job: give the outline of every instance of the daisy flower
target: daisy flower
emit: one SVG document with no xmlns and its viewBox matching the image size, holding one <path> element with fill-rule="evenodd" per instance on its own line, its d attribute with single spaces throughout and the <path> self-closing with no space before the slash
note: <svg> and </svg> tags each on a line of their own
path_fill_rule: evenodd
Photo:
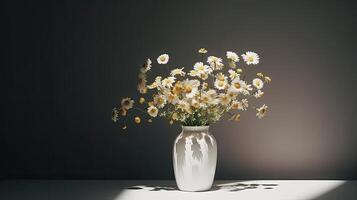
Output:
<svg viewBox="0 0 357 200">
<path fill-rule="evenodd" d="M 172 89 L 173 94 L 178 95 L 179 95 L 183 92 L 183 88 L 184 89 L 182 84 L 181 81 L 177 81 Z"/>
<path fill-rule="evenodd" d="M 188 74 L 193 77 L 199 77 L 200 75 L 200 73 L 199 72 L 195 70 L 191 70 Z"/>
<path fill-rule="evenodd" d="M 242 99 L 239 103 L 238 109 L 241 110 L 247 110 L 248 106 L 249 108 L 248 100 L 246 99 Z"/>
<path fill-rule="evenodd" d="M 177 108 L 183 111 L 186 111 L 188 113 L 192 113 L 192 111 L 190 107 L 190 104 L 187 102 L 183 100 L 180 100 L 177 105 Z"/>
<path fill-rule="evenodd" d="M 203 92 L 201 95 L 200 99 L 202 103 L 209 104 L 212 100 L 212 96 L 207 93 L 208 92 Z"/>
<path fill-rule="evenodd" d="M 259 90 L 263 88 L 264 84 L 262 80 L 258 78 L 254 78 L 256 79 L 253 79 L 252 83 L 254 87 L 255 87 Z"/>
<path fill-rule="evenodd" d="M 177 68 L 173 70 L 172 70 L 170 74 L 172 76 L 180 75 L 181 76 L 185 76 L 185 72 L 182 70 L 185 68 Z"/>
<path fill-rule="evenodd" d="M 217 95 L 217 94 L 216 90 L 212 89 L 211 89 L 206 92 L 211 98 L 215 98 Z"/>
<path fill-rule="evenodd" d="M 137 90 L 138 88 L 139 93 L 143 94 L 147 93 L 147 87 L 145 82 L 142 82 L 137 85 Z"/>
<path fill-rule="evenodd" d="M 234 89 L 233 90 L 231 86 L 227 91 L 227 94 L 231 99 L 235 99 L 238 95 L 238 94 Z"/>
<path fill-rule="evenodd" d="M 201 83 L 197 80 L 190 80 L 186 79 L 182 84 L 183 84 L 183 90 L 186 95 L 187 98 L 193 98 L 198 92 L 198 88 L 200 84 Z"/>
<path fill-rule="evenodd" d="M 258 73 L 256 74 L 259 78 L 263 78 L 264 77 L 263 73 Z"/>
<path fill-rule="evenodd" d="M 215 105 L 219 103 L 218 99 L 216 99 L 217 95 L 217 94 L 216 90 L 212 89 L 208 90 L 205 94 L 207 94 L 209 96 L 208 103 L 211 105 Z"/>
<path fill-rule="evenodd" d="M 227 84 L 227 82 L 225 81 L 223 81 L 216 79 L 214 83 L 215 88 L 216 88 L 220 90 L 224 90 L 226 88 Z"/>
<path fill-rule="evenodd" d="M 234 78 L 239 78 L 239 74 L 235 71 L 231 69 L 229 69 L 228 72 L 230 75 L 229 76 L 231 80 L 236 79 Z"/>
<path fill-rule="evenodd" d="M 245 84 L 243 88 L 244 88 L 243 93 L 242 91 L 243 95 L 248 95 L 251 93 L 248 91 L 252 91 L 253 90 L 252 85 L 248 84 L 247 85 L 245 81 Z"/>
<path fill-rule="evenodd" d="M 171 85 L 174 83 L 176 78 L 174 77 L 168 77 L 164 79 L 163 79 L 161 83 L 162 83 L 163 87 L 170 88 L 174 85 Z"/>
<path fill-rule="evenodd" d="M 235 52 L 227 51 L 226 54 L 227 59 L 230 60 L 234 62 L 238 62 L 239 61 L 239 57 L 238 56 Z"/>
<path fill-rule="evenodd" d="M 255 94 L 254 92 L 254 97 L 257 98 L 259 98 L 263 96 L 264 94 L 265 93 L 260 90 L 258 90 Z"/>
<path fill-rule="evenodd" d="M 151 107 L 148 107 L 147 111 L 150 116 L 152 117 L 156 117 L 158 114 L 158 108 L 154 106 L 149 106 Z"/>
<path fill-rule="evenodd" d="M 195 108 L 199 108 L 200 106 L 200 102 L 195 99 L 192 99 L 190 103 L 191 106 Z"/>
<path fill-rule="evenodd" d="M 174 105 L 178 103 L 179 99 L 179 97 L 177 95 L 173 94 L 169 91 L 166 91 L 164 94 L 165 97 L 167 101 L 168 102 Z"/>
<path fill-rule="evenodd" d="M 255 109 L 257 110 L 256 116 L 260 119 L 261 119 L 266 115 L 268 108 L 265 104 L 259 108 Z"/>
<path fill-rule="evenodd" d="M 231 83 L 231 87 L 229 88 L 233 89 L 231 90 L 237 93 L 241 93 L 245 90 L 246 84 L 246 83 L 238 78 L 235 78 Z"/>
<path fill-rule="evenodd" d="M 197 62 L 194 66 L 194 70 L 198 72 L 198 73 L 202 75 L 203 74 L 209 74 L 213 71 L 212 70 L 208 65 L 204 65 L 202 62 Z"/>
<path fill-rule="evenodd" d="M 164 54 L 160 55 L 157 59 L 158 64 L 167 64 L 169 60 L 169 55 L 167 54 Z"/>
<path fill-rule="evenodd" d="M 223 105 L 228 105 L 229 104 L 231 100 L 227 94 L 220 93 L 218 97 L 219 97 L 219 103 Z"/>
<path fill-rule="evenodd" d="M 207 59 L 207 61 L 210 65 L 213 70 L 221 70 L 223 67 L 224 66 L 222 62 L 222 59 L 214 56 L 209 56 Z"/>
<path fill-rule="evenodd" d="M 164 107 L 166 103 L 166 99 L 164 95 L 160 95 L 158 94 L 154 96 L 154 106 L 155 104 L 158 108 L 162 108 Z"/>
<path fill-rule="evenodd" d="M 127 110 L 131 109 L 133 106 L 134 102 L 131 98 L 127 97 L 128 98 L 124 98 L 121 100 L 121 104 L 122 108 L 126 109 Z"/>
<path fill-rule="evenodd" d="M 259 55 L 253 52 L 248 51 L 248 53 L 247 51 L 244 55 L 243 53 L 242 56 L 243 60 L 248 64 L 246 65 L 251 65 L 251 64 L 255 65 L 259 63 Z"/>
<path fill-rule="evenodd" d="M 204 48 L 200 48 L 198 51 L 198 53 L 203 54 L 207 53 L 208 51 Z"/>
</svg>

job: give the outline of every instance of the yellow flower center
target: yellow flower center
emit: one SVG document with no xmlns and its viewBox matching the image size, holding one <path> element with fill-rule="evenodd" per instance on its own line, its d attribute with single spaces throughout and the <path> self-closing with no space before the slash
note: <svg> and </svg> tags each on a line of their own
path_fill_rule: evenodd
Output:
<svg viewBox="0 0 357 200">
<path fill-rule="evenodd" d="M 175 98 L 176 97 L 172 94 L 169 94 L 168 97 L 167 97 L 169 102 L 172 102 Z"/>
<path fill-rule="evenodd" d="M 238 89 L 242 88 L 241 87 L 241 84 L 237 82 L 238 83 L 234 83 L 234 87 Z"/>
<path fill-rule="evenodd" d="M 232 105 L 232 109 L 238 109 L 239 108 L 239 104 L 237 103 L 233 103 Z"/>
<path fill-rule="evenodd" d="M 266 109 L 264 108 L 260 110 L 261 115 L 262 114 L 266 113 Z"/>
<path fill-rule="evenodd" d="M 192 87 L 190 85 L 186 85 L 185 88 L 185 92 L 187 93 L 191 93 L 192 91 Z"/>
<path fill-rule="evenodd" d="M 160 58 L 160 62 L 161 60 L 162 62 L 166 60 L 164 56 L 161 56 Z"/>
<path fill-rule="evenodd" d="M 224 86 L 224 82 L 223 81 L 219 81 L 218 84 L 219 87 L 223 87 Z"/>
<path fill-rule="evenodd" d="M 162 104 L 163 103 L 163 99 L 161 97 L 157 99 L 158 104 Z"/>
<path fill-rule="evenodd" d="M 141 121 L 140 117 L 135 117 L 135 120 L 134 118 L 135 123 L 139 124 Z"/>
</svg>

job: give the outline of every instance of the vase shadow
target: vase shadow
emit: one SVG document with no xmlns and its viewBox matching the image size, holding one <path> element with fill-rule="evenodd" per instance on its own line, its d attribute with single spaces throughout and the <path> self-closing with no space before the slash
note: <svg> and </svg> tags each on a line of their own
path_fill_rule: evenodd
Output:
<svg viewBox="0 0 357 200">
<path fill-rule="evenodd" d="M 267 190 L 274 189 L 278 186 L 278 184 L 266 183 L 255 183 L 235 182 L 224 182 L 226 183 L 219 184 L 215 184 L 210 188 L 212 189 L 205 191 L 201 191 L 203 192 L 220 191 L 233 192 L 237 192 L 246 190 L 259 189 L 263 189 Z M 156 191 L 181 191 L 175 185 L 171 185 L 167 184 L 163 185 L 151 185 L 147 184 L 145 185 L 131 186 L 126 188 L 126 189 L 131 190 L 137 190 Z"/>
</svg>

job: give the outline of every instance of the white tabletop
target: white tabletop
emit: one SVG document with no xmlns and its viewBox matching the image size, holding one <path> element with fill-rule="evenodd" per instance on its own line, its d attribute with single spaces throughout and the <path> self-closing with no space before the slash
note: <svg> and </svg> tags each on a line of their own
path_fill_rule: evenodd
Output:
<svg viewBox="0 0 357 200">
<path fill-rule="evenodd" d="M 49 181 L 39 180 L 9 180 L 0 182 L 0 199 L 5 200 L 66 200 L 162 200 L 246 200 L 330 200 L 334 199 L 353 200 L 357 199 L 357 181 L 329 180 L 265 180 L 243 181 L 234 180 L 230 181 L 216 181 L 214 185 L 210 191 L 200 192 L 184 192 L 177 190 L 174 181 L 161 181 L 137 180 L 133 181 L 95 180 L 53 180 Z"/>
</svg>

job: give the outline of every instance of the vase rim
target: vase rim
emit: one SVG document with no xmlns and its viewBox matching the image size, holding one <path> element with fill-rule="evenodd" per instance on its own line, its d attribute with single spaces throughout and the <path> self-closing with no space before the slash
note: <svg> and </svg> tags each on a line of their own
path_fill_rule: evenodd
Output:
<svg viewBox="0 0 357 200">
<path fill-rule="evenodd" d="M 209 128 L 209 126 L 186 126 L 182 125 L 182 129 L 188 131 L 197 131 L 208 130 Z"/>
</svg>

